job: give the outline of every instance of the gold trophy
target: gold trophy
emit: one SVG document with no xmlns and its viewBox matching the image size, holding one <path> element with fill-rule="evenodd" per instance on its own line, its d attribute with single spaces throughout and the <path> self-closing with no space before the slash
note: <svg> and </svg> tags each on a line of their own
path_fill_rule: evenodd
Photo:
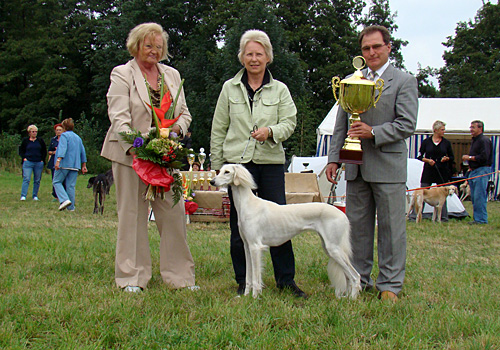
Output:
<svg viewBox="0 0 500 350">
<path fill-rule="evenodd" d="M 368 111 L 371 107 L 375 107 L 382 93 L 384 82 L 381 78 L 374 82 L 364 77 L 361 71 L 365 66 L 365 60 L 362 56 L 358 56 L 353 59 L 353 65 L 356 71 L 351 77 L 342 80 L 337 76 L 332 78 L 332 83 L 333 93 L 335 98 L 345 112 L 350 114 L 349 121 L 349 128 L 356 121 L 361 121 L 360 114 Z M 356 137 L 347 137 L 339 155 L 339 163 L 362 164 L 362 152 L 361 141 Z M 339 88 L 339 95 L 337 98 L 336 89 Z M 378 96 L 376 93 L 378 90 Z"/>
</svg>

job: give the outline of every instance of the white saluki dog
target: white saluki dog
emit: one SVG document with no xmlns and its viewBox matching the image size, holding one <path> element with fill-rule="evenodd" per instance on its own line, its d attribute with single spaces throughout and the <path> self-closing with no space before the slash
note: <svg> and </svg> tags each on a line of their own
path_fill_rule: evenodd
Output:
<svg viewBox="0 0 500 350">
<path fill-rule="evenodd" d="M 330 259 L 327 268 L 330 281 L 337 297 L 350 297 L 354 299 L 361 289 L 360 284 L 360 276 L 350 263 L 351 250 L 349 221 L 344 213 L 333 206 L 323 203 L 308 203 L 281 205 L 257 197 L 252 191 L 256 186 L 252 176 L 246 168 L 239 164 L 227 164 L 222 167 L 219 173 L 210 183 L 214 186 L 231 186 L 234 204 L 238 214 L 238 223 L 241 237 L 244 243 L 246 263 L 246 282 L 245 295 L 249 294 L 251 289 L 254 297 L 258 297 L 263 287 L 261 274 L 262 264 L 261 252 L 272 246 L 278 246 L 286 242 L 303 231 L 310 230 L 316 231 L 322 239 L 323 246 Z"/>
</svg>

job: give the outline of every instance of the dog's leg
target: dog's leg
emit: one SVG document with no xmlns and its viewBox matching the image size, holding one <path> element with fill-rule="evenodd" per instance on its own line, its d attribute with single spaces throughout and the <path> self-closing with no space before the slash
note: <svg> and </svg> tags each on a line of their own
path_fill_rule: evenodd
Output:
<svg viewBox="0 0 500 350">
<path fill-rule="evenodd" d="M 94 190 L 94 209 L 93 213 L 96 214 L 97 214 L 99 209 L 98 208 L 98 187 L 94 185 L 93 192 Z"/>
<path fill-rule="evenodd" d="M 416 223 L 420 223 L 422 219 L 423 203 L 423 193 L 422 195 L 418 194 L 419 195 L 415 194 L 416 198 L 417 197 L 415 201 L 415 209 L 417 213 L 416 222 Z"/>
<path fill-rule="evenodd" d="M 99 194 L 99 210 L 101 215 L 103 215 L 104 203 L 105 197 L 105 193 L 106 195 L 105 189 L 103 184 L 101 184 L 101 190 Z"/>
<path fill-rule="evenodd" d="M 262 291 L 262 269 L 261 271 L 262 265 L 262 252 L 263 248 L 255 244 L 250 244 L 250 251 L 252 266 L 252 294 L 254 298 L 257 298 Z"/>
<path fill-rule="evenodd" d="M 244 248 L 246 265 L 245 286 L 245 290 L 244 294 L 245 296 L 249 294 L 251 290 L 252 286 L 252 257 L 250 253 L 249 245 L 240 230 L 240 236 L 242 239 L 244 244 Z"/>
</svg>

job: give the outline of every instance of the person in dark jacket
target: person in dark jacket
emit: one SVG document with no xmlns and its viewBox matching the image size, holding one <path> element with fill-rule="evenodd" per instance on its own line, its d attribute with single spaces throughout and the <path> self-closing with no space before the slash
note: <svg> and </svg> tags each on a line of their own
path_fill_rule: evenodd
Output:
<svg viewBox="0 0 500 350">
<path fill-rule="evenodd" d="M 478 119 L 471 122 L 470 129 L 472 139 L 472 143 L 468 155 L 462 155 L 462 162 L 468 162 L 470 170 L 467 175 L 471 191 L 471 197 L 473 208 L 473 220 L 469 224 L 488 224 L 487 201 L 487 186 L 489 178 L 488 174 L 492 171 L 491 166 L 493 162 L 493 152 L 491 139 L 484 135 L 484 123 Z"/>
<path fill-rule="evenodd" d="M 450 165 L 454 160 L 453 150 L 450 142 L 444 136 L 446 123 L 438 120 L 433 123 L 433 135 L 422 142 L 419 152 L 418 159 L 425 163 L 424 166 L 421 178 L 421 187 L 427 187 L 433 184 L 441 184 L 449 182 L 450 178 Z M 441 217 L 441 221 L 448 221 L 447 203 L 445 203 L 442 210 Z"/>
<path fill-rule="evenodd" d="M 38 128 L 34 125 L 30 125 L 27 130 L 29 135 L 28 137 L 23 139 L 19 151 L 22 161 L 22 168 L 23 180 L 20 200 L 25 202 L 27 195 L 32 173 L 34 178 L 32 199 L 38 202 L 38 193 L 40 185 L 43 168 L 47 154 L 47 147 L 43 140 L 37 136 L 38 132 Z"/>
<path fill-rule="evenodd" d="M 59 123 L 55 125 L 54 126 L 55 136 L 51 139 L 48 150 L 49 158 L 47 165 L 47 168 L 51 170 L 52 179 L 53 181 L 55 169 L 55 155 L 59 141 L 60 137 L 64 130 L 62 126 L 63 125 Z M 54 187 L 52 187 L 52 195 L 55 199 L 53 200 L 57 199 L 57 196 Z"/>
</svg>

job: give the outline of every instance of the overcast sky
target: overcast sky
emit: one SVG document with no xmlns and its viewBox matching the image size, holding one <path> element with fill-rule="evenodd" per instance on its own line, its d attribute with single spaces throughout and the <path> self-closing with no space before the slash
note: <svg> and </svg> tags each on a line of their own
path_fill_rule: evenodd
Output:
<svg viewBox="0 0 500 350">
<path fill-rule="evenodd" d="M 402 50 L 405 65 L 408 70 L 413 73 L 417 73 L 418 67 L 418 62 L 423 67 L 429 66 L 433 68 L 440 68 L 445 65 L 442 56 L 446 48 L 441 44 L 446 41 L 448 36 L 454 36 L 457 23 L 461 21 L 473 21 L 477 12 L 483 5 L 483 0 L 389 0 L 390 9 L 393 14 L 397 11 L 396 23 L 399 27 L 394 37 L 409 41 L 407 46 Z M 490 3 L 497 4 L 498 0 L 491 0 Z"/>
</svg>

